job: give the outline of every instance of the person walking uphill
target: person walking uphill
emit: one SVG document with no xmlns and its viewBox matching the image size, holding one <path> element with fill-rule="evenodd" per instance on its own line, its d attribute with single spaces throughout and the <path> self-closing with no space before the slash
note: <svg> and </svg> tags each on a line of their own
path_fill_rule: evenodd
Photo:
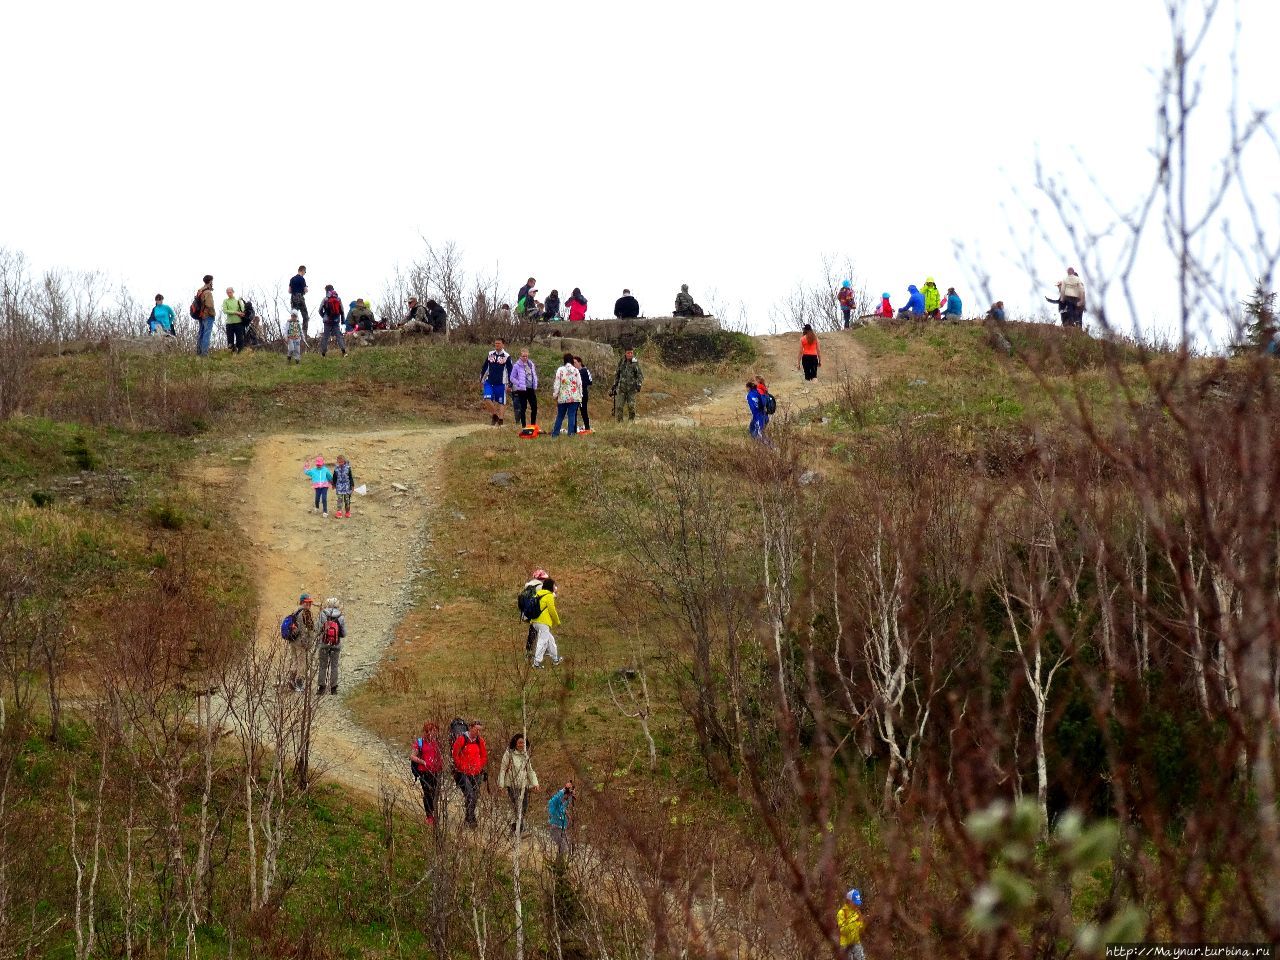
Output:
<svg viewBox="0 0 1280 960">
<path fill-rule="evenodd" d="M 525 736 L 517 732 L 511 739 L 501 761 L 499 780 L 499 788 L 506 791 L 512 806 L 513 814 L 510 831 L 514 833 L 518 828 L 522 831 L 527 823 L 527 812 L 530 793 L 539 790 L 539 782 L 528 755 Z"/>
<path fill-rule="evenodd" d="M 336 509 L 334 514 L 335 518 L 351 518 L 351 497 L 356 484 L 353 472 L 352 466 L 342 454 L 337 457 L 337 463 L 332 473 L 332 482 L 337 502 Z"/>
<path fill-rule="evenodd" d="M 836 917 L 841 949 L 847 960 L 865 960 L 866 955 L 861 943 L 861 934 L 866 924 L 861 913 L 862 899 L 860 891 L 856 888 L 848 891 Z"/>
<path fill-rule="evenodd" d="M 309 323 L 309 315 L 305 297 L 308 289 L 305 277 L 306 271 L 305 265 L 300 265 L 296 275 L 289 280 L 290 301 L 290 309 L 299 312 L 302 322 L 302 336 L 307 337 L 307 327 Z"/>
<path fill-rule="evenodd" d="M 627 348 L 618 366 L 609 396 L 614 399 L 614 417 L 619 422 L 623 422 L 624 417 L 633 422 L 636 416 L 636 398 L 643 385 L 643 372 L 633 349 Z"/>
<path fill-rule="evenodd" d="M 568 835 L 570 812 L 575 796 L 574 784 L 572 780 L 566 782 L 563 788 L 552 795 L 548 802 L 548 813 L 549 831 L 556 848 L 557 862 L 562 862 L 569 853 Z"/>
<path fill-rule="evenodd" d="M 345 308 L 339 296 L 332 285 L 326 285 L 324 299 L 321 304 L 319 312 L 323 322 L 323 327 L 320 345 L 320 352 L 322 357 L 326 356 L 328 343 L 331 337 L 341 352 L 343 357 L 347 356 L 347 351 L 342 330 L 342 323 L 345 318 Z"/>
<path fill-rule="evenodd" d="M 346 635 L 345 619 L 341 611 L 338 598 L 329 597 L 321 611 L 320 624 L 318 682 L 317 695 L 323 695 L 326 691 L 326 675 L 328 680 L 327 689 L 329 694 L 338 694 L 338 664 L 342 641 Z"/>
<path fill-rule="evenodd" d="M 314 493 L 314 503 L 313 510 L 321 510 L 323 517 L 328 517 L 327 505 L 328 491 L 332 483 L 332 474 L 325 465 L 323 457 L 316 457 L 313 464 L 310 468 L 304 468 L 305 475 L 310 479 Z"/>
<path fill-rule="evenodd" d="M 800 350 L 797 368 L 803 370 L 805 381 L 816 380 L 821 362 L 820 349 L 818 339 L 810 324 L 805 324 L 800 341 Z"/>
<path fill-rule="evenodd" d="M 553 396 L 557 404 L 557 413 L 552 433 L 553 438 L 559 436 L 564 419 L 567 413 L 569 423 L 568 433 L 571 437 L 577 433 L 577 423 L 578 409 L 582 399 L 582 381 L 578 370 L 573 363 L 573 355 L 566 352 L 563 356 L 563 365 L 556 370 L 552 388 Z"/>
<path fill-rule="evenodd" d="M 439 777 L 442 770 L 443 761 L 439 741 L 439 729 L 437 724 L 428 720 L 423 726 L 422 733 L 416 740 L 413 747 L 411 763 L 414 777 L 418 780 L 423 792 L 423 803 L 427 825 L 434 825 L 437 799 L 439 794 Z"/>
<path fill-rule="evenodd" d="M 519 359 L 514 362 L 510 370 L 509 379 L 513 402 L 514 414 L 519 422 L 521 429 L 537 425 L 537 399 L 538 377 L 535 363 L 530 359 L 528 348 L 522 348 Z"/>
<path fill-rule="evenodd" d="M 464 794 L 465 812 L 464 822 L 471 827 L 477 826 L 476 809 L 479 789 L 487 763 L 487 746 L 481 735 L 482 725 L 478 720 L 472 720 L 466 733 L 459 735 L 451 747 L 455 781 Z"/>
<path fill-rule="evenodd" d="M 543 587 L 534 595 L 538 606 L 538 615 L 531 622 L 537 632 L 537 638 L 534 652 L 533 667 L 541 669 L 544 656 L 550 654 L 553 665 L 559 665 L 563 659 L 559 655 L 555 638 L 551 631 L 552 626 L 558 627 L 561 623 L 555 603 L 556 585 L 554 579 L 546 578 L 543 582 Z"/>
<path fill-rule="evenodd" d="M 207 356 L 209 352 L 211 335 L 217 311 L 214 300 L 212 275 L 205 275 L 203 279 L 203 285 L 197 292 L 192 305 L 192 317 L 198 321 L 197 344 L 196 351 L 198 356 Z"/>
<path fill-rule="evenodd" d="M 491 413 L 491 425 L 500 426 L 504 424 L 505 402 L 505 395 L 513 365 L 510 355 L 505 349 L 504 341 L 500 337 L 494 341 L 494 349 L 488 353 L 481 369 L 481 381 L 484 399 Z"/>
</svg>

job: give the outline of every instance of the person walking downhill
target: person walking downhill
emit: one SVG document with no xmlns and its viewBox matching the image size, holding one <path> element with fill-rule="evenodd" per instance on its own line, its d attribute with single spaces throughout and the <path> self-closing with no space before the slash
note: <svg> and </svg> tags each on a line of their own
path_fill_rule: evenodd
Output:
<svg viewBox="0 0 1280 960">
<path fill-rule="evenodd" d="M 539 782 L 527 752 L 526 740 L 522 733 L 517 733 L 511 737 L 508 748 L 504 753 L 500 766 L 499 787 L 507 792 L 513 811 L 513 820 L 510 825 L 510 832 L 514 833 L 519 828 L 522 832 L 527 824 L 527 812 L 530 794 L 539 789 Z"/>
<path fill-rule="evenodd" d="M 865 924 L 861 911 L 863 899 L 859 889 L 855 888 L 848 891 L 842 904 L 837 913 L 837 924 L 840 946 L 847 960 L 866 960 L 866 955 L 861 943 L 861 937 Z"/>
<path fill-rule="evenodd" d="M 338 664 L 342 641 L 346 635 L 345 619 L 341 611 L 338 598 L 330 596 L 321 612 L 321 622 L 317 695 L 323 695 L 326 691 L 326 677 L 328 694 L 338 694 Z"/>
<path fill-rule="evenodd" d="M 315 614 L 312 597 L 307 592 L 299 596 L 299 606 L 287 620 L 286 636 L 287 650 L 286 662 L 289 670 L 288 685 L 294 692 L 303 692 L 306 679 L 309 675 L 308 656 L 320 638 L 319 621 Z"/>
<path fill-rule="evenodd" d="M 289 284 L 291 310 L 299 312 L 302 324 L 301 328 L 303 337 L 308 336 L 309 315 L 305 297 L 308 289 L 305 277 L 306 271 L 305 265 L 300 265 L 295 276 L 290 279 Z"/>
<path fill-rule="evenodd" d="M 481 383 L 485 402 L 491 414 L 491 426 L 502 426 L 504 422 L 506 389 L 510 381 L 510 374 L 513 363 L 501 337 L 494 340 L 494 349 L 488 353 L 481 369 Z"/>
<path fill-rule="evenodd" d="M 585 320 L 588 306 L 588 302 L 579 288 L 575 287 L 567 301 L 568 305 L 568 318 L 569 322 L 580 322 Z"/>
<path fill-rule="evenodd" d="M 568 436 L 574 436 L 577 431 L 577 423 L 578 409 L 582 399 L 582 383 L 580 375 L 573 363 L 573 355 L 566 352 L 563 356 L 563 365 L 557 369 L 554 378 L 552 392 L 557 404 L 557 412 L 552 434 L 552 438 L 559 437 L 566 413 L 569 421 Z"/>
<path fill-rule="evenodd" d="M 751 418 L 749 429 L 749 435 L 754 439 L 764 442 L 763 432 L 769 421 L 765 405 L 766 394 L 762 393 L 757 382 L 749 379 L 746 383 L 746 401 Z"/>
<path fill-rule="evenodd" d="M 168 336 L 176 336 L 174 327 L 175 321 L 174 311 L 164 301 L 163 294 L 155 294 L 155 304 L 148 318 L 149 333 L 154 336 L 158 330 Z"/>
<path fill-rule="evenodd" d="M 343 455 L 339 455 L 331 477 L 336 497 L 336 509 L 334 514 L 335 518 L 351 518 L 351 502 L 352 494 L 356 485 L 352 466 Z"/>
<path fill-rule="evenodd" d="M 513 363 L 509 377 L 512 394 L 514 414 L 522 430 L 528 427 L 537 425 L 537 399 L 538 377 L 535 363 L 531 360 L 528 348 L 521 348 L 519 359 Z"/>
<path fill-rule="evenodd" d="M 328 517 L 327 505 L 328 491 L 332 484 L 332 475 L 329 469 L 325 466 L 323 457 L 317 456 L 310 468 L 304 467 L 304 472 L 311 482 L 314 493 L 314 505 L 313 510 L 321 511 L 324 518 Z"/>
<path fill-rule="evenodd" d="M 348 355 L 342 330 L 342 323 L 345 317 L 345 309 L 339 296 L 332 285 L 326 285 L 324 298 L 319 310 L 323 323 L 320 346 L 321 357 L 326 357 L 329 340 L 332 339 L 341 351 L 343 358 Z"/>
<path fill-rule="evenodd" d="M 228 287 L 226 291 L 226 298 L 223 303 L 222 308 L 225 324 L 228 348 L 234 353 L 238 353 L 243 350 L 245 341 L 244 330 L 244 302 L 235 296 L 234 288 Z"/>
<path fill-rule="evenodd" d="M 535 594 L 538 605 L 538 616 L 531 621 L 537 632 L 537 636 L 532 667 L 541 669 L 544 656 L 549 654 L 553 665 L 559 665 L 564 659 L 559 656 L 556 640 L 551 631 L 552 626 L 558 627 L 561 623 L 555 603 L 556 587 L 554 579 L 545 578 L 542 589 Z"/>
<path fill-rule="evenodd" d="M 805 323 L 800 341 L 800 350 L 797 369 L 802 369 L 806 381 L 816 380 L 821 362 L 820 349 L 818 339 L 811 325 Z"/>
<path fill-rule="evenodd" d="M 565 783 L 563 788 L 551 796 L 548 802 L 548 813 L 549 831 L 556 850 L 557 863 L 562 863 L 568 855 L 570 849 L 568 833 L 571 809 L 575 797 L 574 782 L 570 780 Z"/>
<path fill-rule="evenodd" d="M 198 356 L 207 356 L 209 352 L 211 335 L 217 312 L 214 300 L 212 275 L 205 275 L 203 279 L 203 286 L 197 291 L 193 314 L 198 307 L 198 326 L 196 351 Z"/>
<path fill-rule="evenodd" d="M 476 808 L 479 790 L 487 763 L 487 746 L 481 734 L 482 724 L 477 720 L 472 720 L 466 733 L 459 735 L 451 747 L 455 781 L 464 794 L 465 813 L 464 822 L 471 827 L 477 826 Z"/>
<path fill-rule="evenodd" d="M 573 358 L 573 363 L 580 375 L 582 386 L 582 398 L 579 409 L 580 426 L 577 432 L 581 434 L 592 434 L 588 408 L 590 387 L 594 381 L 591 372 L 581 357 L 576 355 Z"/>
<path fill-rule="evenodd" d="M 432 827 L 435 823 L 436 805 L 439 792 L 439 779 L 443 764 L 443 760 L 439 742 L 439 728 L 435 722 L 428 721 L 423 724 L 422 734 L 415 741 L 412 751 L 412 770 L 422 789 L 426 824 Z"/>
<path fill-rule="evenodd" d="M 624 416 L 633 423 L 636 416 L 636 398 L 643 384 L 643 372 L 632 348 L 627 348 L 618 366 L 613 384 L 608 395 L 614 399 L 614 415 L 617 422 L 623 422 Z"/>
<path fill-rule="evenodd" d="M 286 330 L 286 344 L 287 348 L 286 363 L 295 362 L 300 364 L 303 333 L 303 327 L 297 310 L 291 310 Z"/>
<path fill-rule="evenodd" d="M 837 294 L 837 300 L 841 311 L 843 328 L 847 330 L 851 325 L 851 316 L 854 305 L 854 296 L 850 280 L 844 280 Z"/>
</svg>

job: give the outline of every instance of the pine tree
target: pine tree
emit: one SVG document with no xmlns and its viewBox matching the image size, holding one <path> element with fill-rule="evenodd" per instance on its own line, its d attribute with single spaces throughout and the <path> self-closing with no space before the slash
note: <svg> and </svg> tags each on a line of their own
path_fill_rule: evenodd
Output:
<svg viewBox="0 0 1280 960">
<path fill-rule="evenodd" d="M 1243 305 L 1244 318 L 1245 322 L 1237 352 L 1264 349 L 1271 345 L 1277 336 L 1276 293 L 1268 290 L 1267 285 L 1260 278 L 1256 283 L 1254 289 Z"/>
</svg>

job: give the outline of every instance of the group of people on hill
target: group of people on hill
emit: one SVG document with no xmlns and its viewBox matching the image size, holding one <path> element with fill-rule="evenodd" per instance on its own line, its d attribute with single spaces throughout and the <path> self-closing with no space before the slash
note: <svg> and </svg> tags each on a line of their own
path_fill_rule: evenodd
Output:
<svg viewBox="0 0 1280 960">
<path fill-rule="evenodd" d="M 559 289 L 552 289 L 543 301 L 537 298 L 538 291 L 536 278 L 532 276 L 518 289 L 514 314 L 517 318 L 549 322 L 556 322 L 567 319 L 571 323 L 584 321 L 587 317 L 588 301 L 580 288 L 575 287 L 568 298 L 562 303 Z M 642 316 L 639 302 L 630 289 L 624 288 L 620 297 L 615 302 L 612 315 L 616 319 L 634 319 Z M 688 284 L 682 284 L 680 292 L 676 294 L 672 315 L 678 317 L 692 317 L 706 315 L 689 293 Z M 511 311 L 509 304 L 504 303 L 499 307 L 500 315 L 505 312 L 509 315 Z"/>
<path fill-rule="evenodd" d="M 491 426 L 505 426 L 507 398 L 510 394 L 522 438 L 539 436 L 537 394 L 540 384 L 537 367 L 527 348 L 522 348 L 517 359 L 507 351 L 504 339 L 498 338 L 482 362 L 480 380 L 483 400 L 491 417 Z M 554 371 L 550 389 L 557 411 L 552 436 L 559 437 L 567 419 L 567 435 L 591 434 L 589 402 L 594 377 L 584 358 L 567 351 L 562 356 L 563 364 Z M 614 401 L 614 415 L 617 422 L 634 421 L 636 414 L 636 399 L 643 385 L 643 371 L 633 349 L 627 348 L 616 368 L 608 396 Z"/>
<path fill-rule="evenodd" d="M 346 621 L 337 597 L 327 598 L 319 612 L 314 611 L 314 601 L 310 594 L 305 592 L 300 595 L 297 608 L 281 621 L 281 637 L 286 643 L 288 671 L 286 684 L 293 692 L 302 693 L 308 680 L 310 655 L 314 650 L 317 654 L 317 695 L 337 695 L 339 679 L 338 669 L 342 641 L 347 635 Z"/>
</svg>

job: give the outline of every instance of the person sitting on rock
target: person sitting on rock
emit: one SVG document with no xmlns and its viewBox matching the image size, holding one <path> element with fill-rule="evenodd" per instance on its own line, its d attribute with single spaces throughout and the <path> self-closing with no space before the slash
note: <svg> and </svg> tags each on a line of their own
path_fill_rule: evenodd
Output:
<svg viewBox="0 0 1280 960">
<path fill-rule="evenodd" d="M 998 322 L 1005 322 L 1006 316 L 1003 301 L 996 301 L 990 308 L 986 315 L 986 319 Z"/>
<path fill-rule="evenodd" d="M 442 335 L 447 332 L 447 315 L 445 310 L 435 299 L 428 299 L 425 304 L 426 312 L 426 321 L 434 333 Z"/>
<path fill-rule="evenodd" d="M 351 329 L 364 332 L 372 331 L 374 324 L 374 316 L 367 300 L 358 300 L 352 302 L 347 319 Z"/>
<path fill-rule="evenodd" d="M 629 289 L 624 289 L 621 297 L 615 302 L 614 315 L 616 319 L 633 319 L 640 317 L 640 305 Z"/>
<path fill-rule="evenodd" d="M 680 292 L 676 295 L 673 316 L 680 317 L 704 316 L 702 308 L 697 304 L 689 293 L 687 284 L 682 284 Z"/>
</svg>

